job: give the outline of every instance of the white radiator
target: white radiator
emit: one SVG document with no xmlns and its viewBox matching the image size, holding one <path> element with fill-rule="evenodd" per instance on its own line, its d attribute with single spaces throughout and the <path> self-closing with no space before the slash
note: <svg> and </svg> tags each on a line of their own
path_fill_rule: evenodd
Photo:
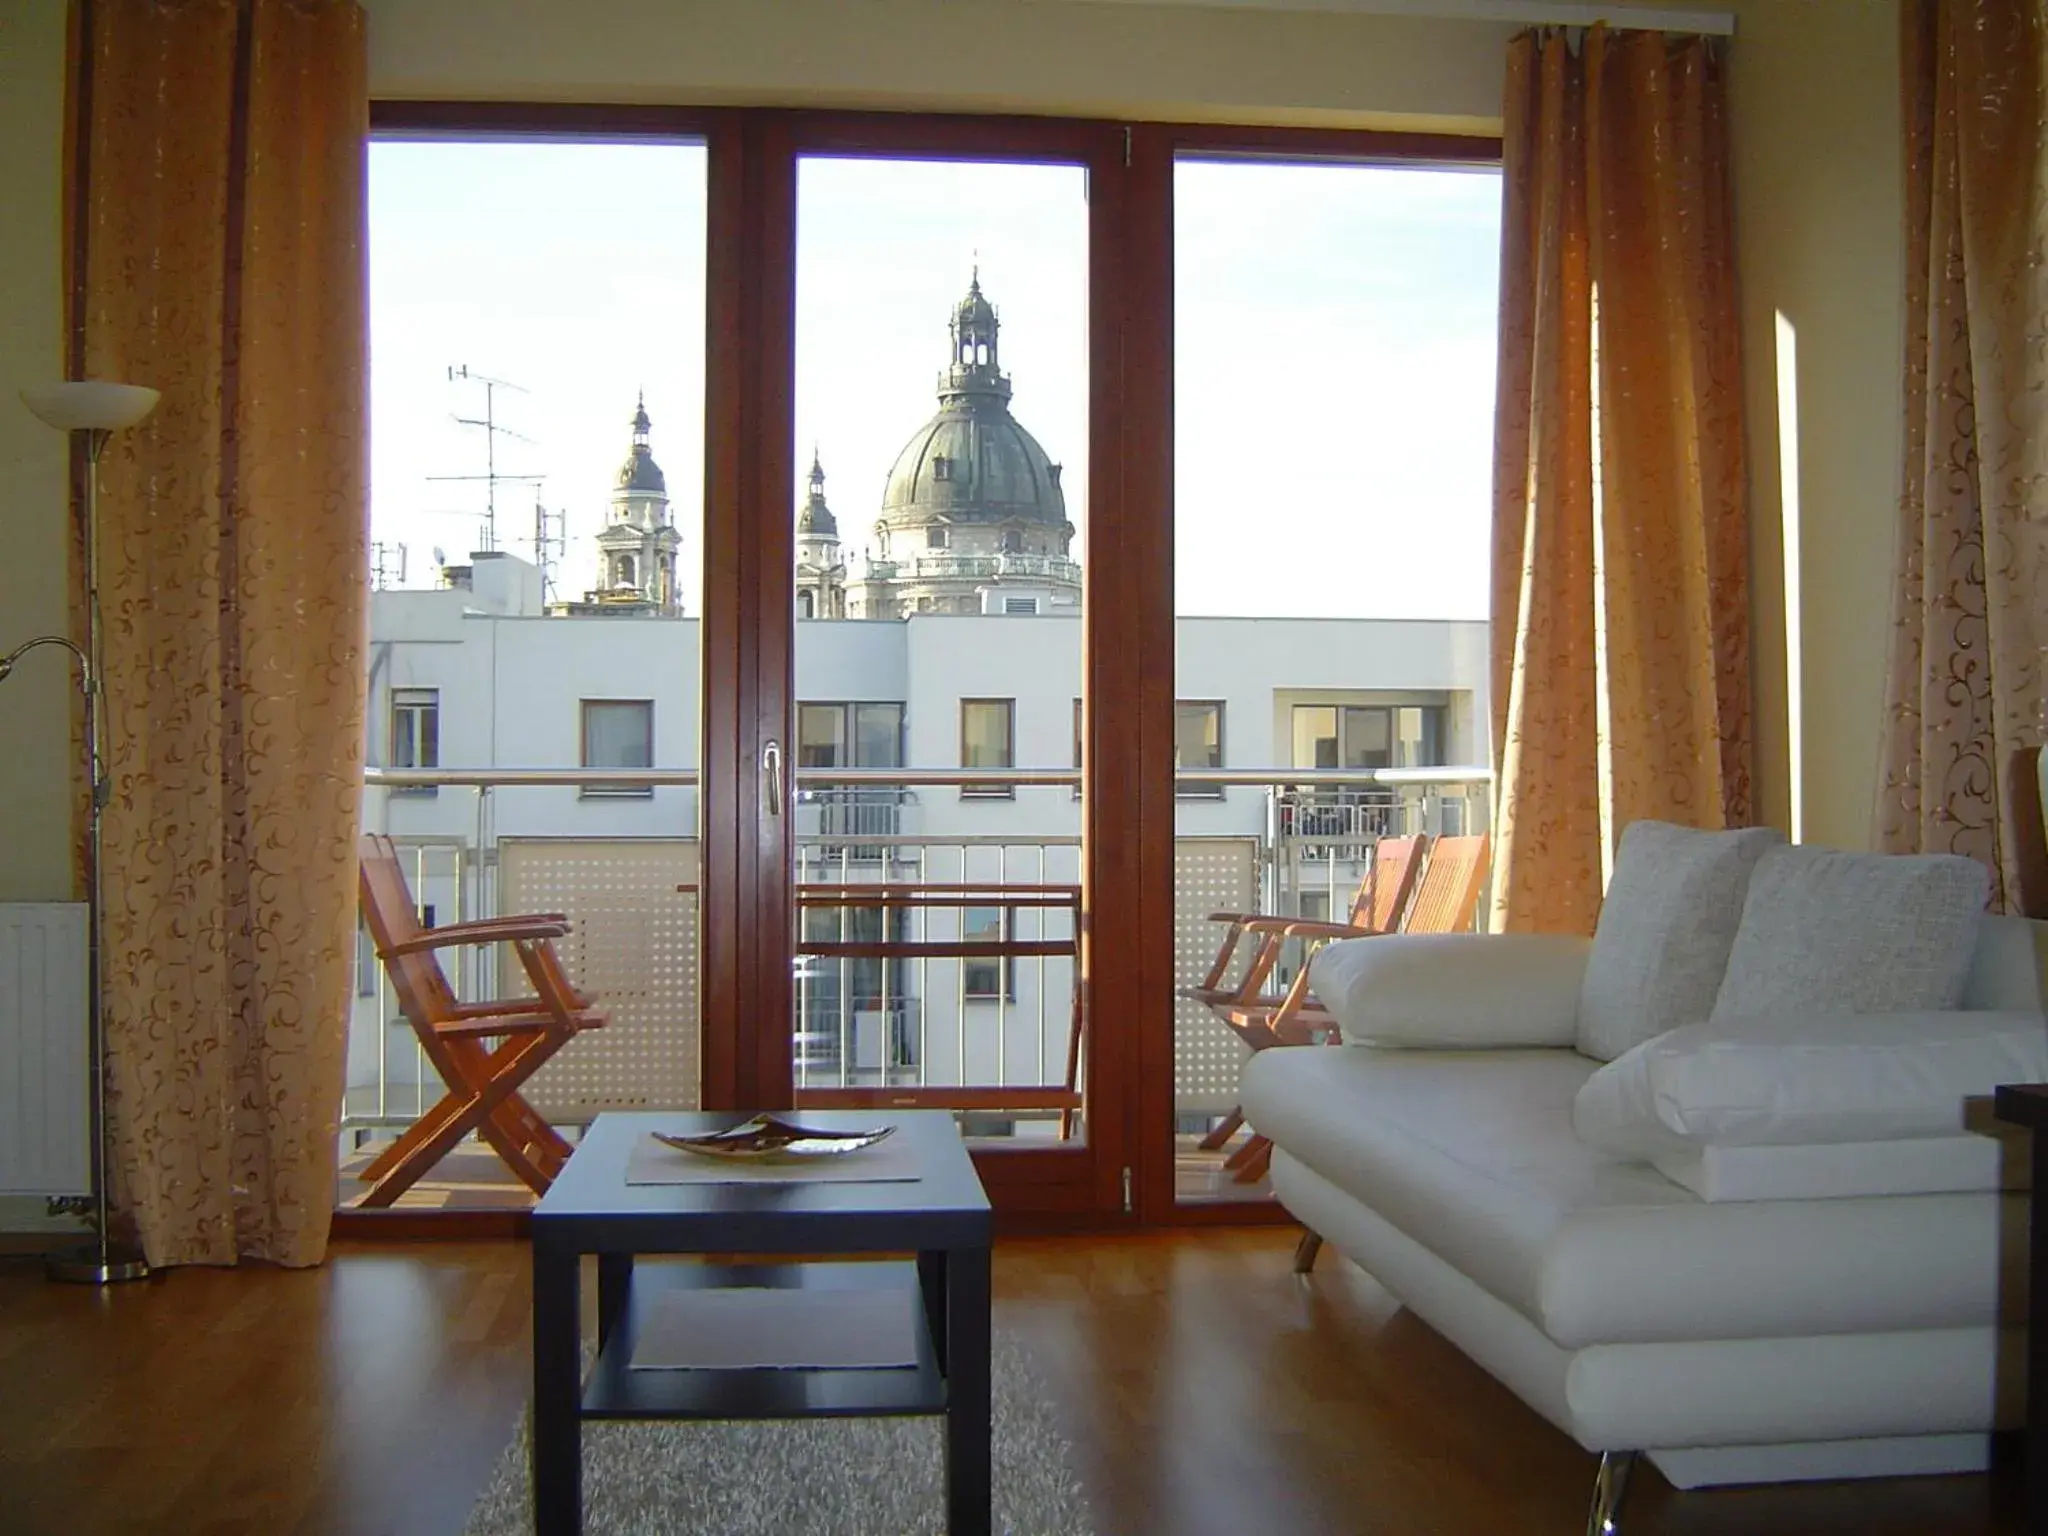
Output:
<svg viewBox="0 0 2048 1536">
<path fill-rule="evenodd" d="M 0 904 L 0 1195 L 84 1194 L 90 1188 L 90 1105 L 88 1091 L 87 907 L 82 903 Z"/>
</svg>

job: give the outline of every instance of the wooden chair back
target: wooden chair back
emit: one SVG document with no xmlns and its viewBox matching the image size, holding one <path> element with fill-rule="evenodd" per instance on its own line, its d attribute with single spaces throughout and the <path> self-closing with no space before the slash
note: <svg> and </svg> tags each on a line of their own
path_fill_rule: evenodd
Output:
<svg viewBox="0 0 2048 1536">
<path fill-rule="evenodd" d="M 1488 838 L 1484 834 L 1438 837 L 1432 845 L 1407 912 L 1403 933 L 1436 934 L 1461 932 L 1470 929 L 1487 871 Z"/>
<path fill-rule="evenodd" d="M 430 1028 L 435 1021 L 453 1017 L 457 999 L 432 951 L 392 954 L 393 947 L 425 932 L 395 845 L 388 836 L 372 833 L 363 835 L 359 843 L 359 893 L 364 920 L 385 967 L 402 1013 L 417 1030 Z"/>
<path fill-rule="evenodd" d="M 1371 865 L 1355 896 L 1348 921 L 1353 927 L 1363 927 L 1378 932 L 1392 932 L 1398 930 L 1417 880 L 1429 839 L 1426 834 L 1381 838 L 1374 847 Z"/>
</svg>

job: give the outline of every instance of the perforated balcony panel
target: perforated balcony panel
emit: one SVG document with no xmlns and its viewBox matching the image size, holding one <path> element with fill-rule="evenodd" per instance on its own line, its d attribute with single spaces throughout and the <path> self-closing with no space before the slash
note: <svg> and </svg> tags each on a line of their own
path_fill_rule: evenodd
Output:
<svg viewBox="0 0 2048 1536">
<path fill-rule="evenodd" d="M 568 1044 L 521 1092 L 548 1118 L 580 1123 L 605 1110 L 693 1108 L 699 1104 L 700 1056 L 697 936 L 698 845 L 693 839 L 507 839 L 499 841 L 499 912 L 563 912 L 574 930 L 556 945 L 577 988 L 597 997 L 610 1022 Z M 500 986 L 506 993 L 529 990 L 509 947 L 501 964 Z"/>
<path fill-rule="evenodd" d="M 1175 988 L 1200 984 L 1212 963 L 1224 931 L 1222 925 L 1206 920 L 1209 912 L 1256 910 L 1259 897 L 1258 841 L 1252 838 L 1178 838 L 1175 845 Z M 1177 1114 L 1225 1113 L 1237 1104 L 1239 1077 L 1249 1049 L 1204 1005 L 1175 996 L 1175 1108 Z"/>
</svg>

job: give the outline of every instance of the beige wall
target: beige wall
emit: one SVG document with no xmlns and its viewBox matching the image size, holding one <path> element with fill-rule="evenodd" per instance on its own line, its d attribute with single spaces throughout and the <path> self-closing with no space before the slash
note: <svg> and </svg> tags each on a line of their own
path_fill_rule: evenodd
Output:
<svg viewBox="0 0 2048 1536">
<path fill-rule="evenodd" d="M 1505 28 L 1494 24 L 1316 13 L 1282 14 L 1010 0 L 546 0 L 369 0 L 373 89 L 381 96 L 775 102 L 1339 122 L 1479 131 L 1495 125 Z M 1853 846 L 1864 843 L 1874 771 L 1896 475 L 1900 270 L 1894 6 L 1886 0 L 1739 0 L 1743 29 L 1732 54 L 1739 230 L 1757 514 L 1761 799 L 1767 816 L 1789 819 L 1795 735 L 1808 836 Z M 0 18 L 0 310 L 0 641 L 62 623 L 62 446 L 12 403 L 16 389 L 59 372 L 58 200 L 63 49 L 62 0 L 6 0 Z M 0 715 L 0 899 L 66 895 L 64 692 L 52 665 L 5 686 Z M 1796 733 L 1787 711 L 1773 321 L 1782 311 L 1798 334 L 1799 627 L 1793 635 L 1804 689 Z"/>
<path fill-rule="evenodd" d="M 1789 830 L 1796 787 L 1805 839 L 1855 849 L 1869 846 L 1885 668 L 1899 468 L 1904 255 L 1897 61 L 1897 7 L 1891 0 L 1746 0 L 1730 78 L 1755 539 L 1759 733 L 1763 813 Z M 1794 602 L 1786 605 L 1786 525 L 1796 526 Z M 1779 331 L 1792 336 L 1794 360 L 1780 370 Z M 1796 442 L 1780 443 L 1780 414 L 1796 420 Z M 1791 385 L 1781 400 L 1780 371 Z"/>
<path fill-rule="evenodd" d="M 1504 25 L 1395 17 L 1011 0 L 587 0 L 363 0 L 371 19 L 372 90 L 386 96 L 829 105 L 1286 121 L 1342 120 L 1470 132 L 1498 130 Z"/>
<path fill-rule="evenodd" d="M 62 437 L 33 418 L 19 402 L 19 389 L 63 378 L 60 196 L 66 27 L 64 0 L 8 0 L 0 6 L 0 186 L 0 652 L 39 632 L 65 630 L 65 451 Z M 69 835 L 69 673 L 62 654 L 47 649 L 30 656 L 0 689 L 0 900 L 68 899 L 73 895 Z"/>
</svg>

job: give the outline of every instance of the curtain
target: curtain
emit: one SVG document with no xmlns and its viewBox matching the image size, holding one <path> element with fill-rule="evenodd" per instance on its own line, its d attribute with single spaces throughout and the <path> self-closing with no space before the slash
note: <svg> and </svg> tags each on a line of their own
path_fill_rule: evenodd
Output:
<svg viewBox="0 0 2048 1536">
<path fill-rule="evenodd" d="M 1751 795 L 1747 510 L 1722 65 L 1708 41 L 1594 27 L 1576 53 L 1562 33 L 1523 33 L 1510 44 L 1505 102 L 1501 320 L 1496 412 L 1492 667 L 1493 745 L 1498 774 L 1492 924 L 1495 929 L 1591 932 L 1619 830 L 1642 817 L 1716 828 L 1748 821 Z"/>
<path fill-rule="evenodd" d="M 1994 901 L 2005 906 L 2023 857 L 2013 821 L 2001 813 L 2000 779 L 2018 752 L 2044 741 L 2044 647 L 2048 641 L 2048 352 L 2043 343 L 2048 290 L 2048 121 L 2043 114 L 2048 32 L 2038 0 L 1908 0 L 1903 9 L 1902 70 L 1907 268 L 1904 442 L 1897 587 L 1875 839 L 1887 851 L 1950 851 L 1978 858 L 1995 872 Z"/>
<path fill-rule="evenodd" d="M 111 798 L 104 817 L 111 1193 L 154 1264 L 320 1261 L 332 1210 L 355 922 L 355 846 L 363 749 L 365 589 L 365 195 L 367 96 L 362 16 L 349 0 L 84 0 L 75 78 L 80 214 L 73 233 L 75 321 L 85 375 L 152 384 L 164 398 L 142 426 L 114 436 L 101 464 L 100 536 Z"/>
</svg>

